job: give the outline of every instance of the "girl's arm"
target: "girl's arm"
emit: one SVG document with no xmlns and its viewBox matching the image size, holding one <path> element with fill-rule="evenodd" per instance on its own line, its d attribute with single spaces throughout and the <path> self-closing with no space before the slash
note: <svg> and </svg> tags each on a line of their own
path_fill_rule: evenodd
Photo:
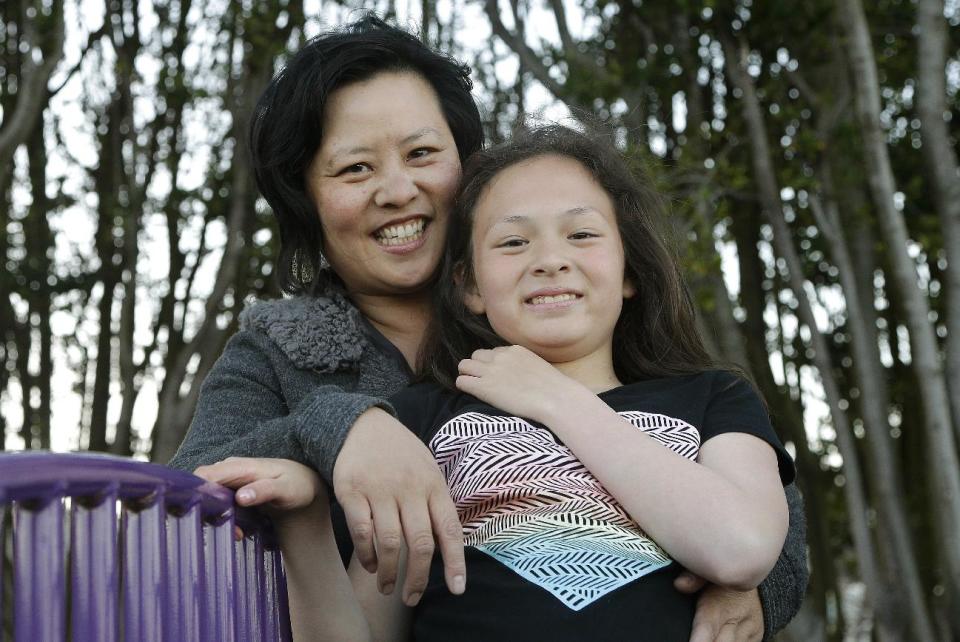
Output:
<svg viewBox="0 0 960 642">
<path fill-rule="evenodd" d="M 242 506 L 262 506 L 269 511 L 276 527 L 281 547 L 286 577 L 292 633 L 295 640 L 373 640 L 371 630 L 340 557 L 330 518 L 329 497 L 325 486 L 313 470 L 290 460 L 242 458 L 231 458 L 212 465 L 198 468 L 197 475 L 237 490 L 236 501 Z M 360 569 L 360 573 L 371 578 L 375 577 Z M 375 578 L 371 583 L 376 594 Z"/>
<path fill-rule="evenodd" d="M 542 423 L 551 428 L 645 531 L 680 564 L 715 584 L 742 590 L 754 588 L 766 577 L 780 554 L 787 528 L 787 510 L 775 453 L 767 443 L 746 433 L 724 433 L 702 444 L 698 463 L 685 459 L 628 423 L 592 392 L 524 348 L 514 346 L 478 352 L 461 364 L 458 388 L 504 410 Z"/>
<path fill-rule="evenodd" d="M 412 609 L 405 604 L 397 591 L 385 595 L 378 590 L 376 576 L 364 570 L 355 555 L 351 560 L 348 570 L 348 574 L 354 592 L 369 626 L 372 638 L 378 642 L 405 642 L 410 639 L 410 631 L 412 624 Z M 405 550 L 401 558 L 401 565 L 405 565 Z M 414 601 L 418 601 L 420 596 L 416 595 Z"/>
</svg>

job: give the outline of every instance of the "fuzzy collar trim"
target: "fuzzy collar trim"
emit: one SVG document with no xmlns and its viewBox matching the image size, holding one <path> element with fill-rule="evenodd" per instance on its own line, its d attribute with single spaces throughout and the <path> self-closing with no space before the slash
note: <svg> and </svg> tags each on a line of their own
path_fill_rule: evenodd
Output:
<svg viewBox="0 0 960 642">
<path fill-rule="evenodd" d="M 359 312 L 344 295 L 338 292 L 330 292 L 322 296 L 303 296 L 250 303 L 242 312 L 239 319 L 241 328 L 260 331 L 268 336 L 288 357 L 296 367 L 326 373 L 357 370 L 363 351 L 369 344 Z"/>
</svg>

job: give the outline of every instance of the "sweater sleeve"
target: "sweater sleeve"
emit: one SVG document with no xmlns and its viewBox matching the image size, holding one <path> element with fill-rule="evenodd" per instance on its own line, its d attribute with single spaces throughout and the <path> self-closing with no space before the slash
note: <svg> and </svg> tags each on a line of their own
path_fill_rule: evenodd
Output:
<svg viewBox="0 0 960 642">
<path fill-rule="evenodd" d="M 361 414 L 372 407 L 379 407 L 393 414 L 393 408 L 384 400 L 373 396 L 346 391 L 335 385 L 319 385 L 291 408 L 285 399 L 268 351 L 277 349 L 266 338 L 252 332 L 242 331 L 232 338 L 202 385 L 196 411 L 187 435 L 170 464 L 174 468 L 190 471 L 201 465 L 213 463 L 231 456 L 288 458 L 315 468 L 327 483 L 331 483 L 334 463 L 350 428 Z"/>
<path fill-rule="evenodd" d="M 763 613 L 764 625 L 764 641 L 770 641 L 774 634 L 783 629 L 798 612 L 806 591 L 809 575 L 806 558 L 806 522 L 804 514 L 802 498 L 795 484 L 790 484 L 784 488 L 789 510 L 789 527 L 784 546 L 775 566 L 767 577 L 758 587 L 758 591 Z"/>
</svg>

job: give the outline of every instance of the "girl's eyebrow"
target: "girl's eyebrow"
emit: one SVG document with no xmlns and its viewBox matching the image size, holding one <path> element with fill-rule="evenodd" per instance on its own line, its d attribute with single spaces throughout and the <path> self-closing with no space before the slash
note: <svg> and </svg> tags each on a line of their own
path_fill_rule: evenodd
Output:
<svg viewBox="0 0 960 642">
<path fill-rule="evenodd" d="M 495 222 L 491 228 L 501 225 L 516 224 L 528 224 L 531 220 L 530 216 L 523 214 L 513 214 L 504 217 Z M 572 207 L 559 213 L 559 216 L 570 217 L 589 214 L 597 212 L 596 208 L 589 206 L 582 205 Z"/>
</svg>

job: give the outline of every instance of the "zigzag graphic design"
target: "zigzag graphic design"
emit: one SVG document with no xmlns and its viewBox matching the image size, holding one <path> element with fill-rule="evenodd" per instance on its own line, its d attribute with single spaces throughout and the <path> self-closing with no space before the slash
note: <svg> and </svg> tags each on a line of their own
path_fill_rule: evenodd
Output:
<svg viewBox="0 0 960 642">
<path fill-rule="evenodd" d="M 461 414 L 444 424 L 428 444 L 447 480 L 464 529 L 465 543 L 481 550 L 531 582 L 547 590 L 572 610 L 579 610 L 607 593 L 671 563 L 666 553 L 648 537 L 567 447 L 559 443 L 551 432 L 516 417 L 498 417 L 475 412 Z M 619 413 L 622 418 L 683 457 L 695 460 L 699 451 L 699 432 L 687 422 L 660 414 L 632 411 Z"/>
</svg>

